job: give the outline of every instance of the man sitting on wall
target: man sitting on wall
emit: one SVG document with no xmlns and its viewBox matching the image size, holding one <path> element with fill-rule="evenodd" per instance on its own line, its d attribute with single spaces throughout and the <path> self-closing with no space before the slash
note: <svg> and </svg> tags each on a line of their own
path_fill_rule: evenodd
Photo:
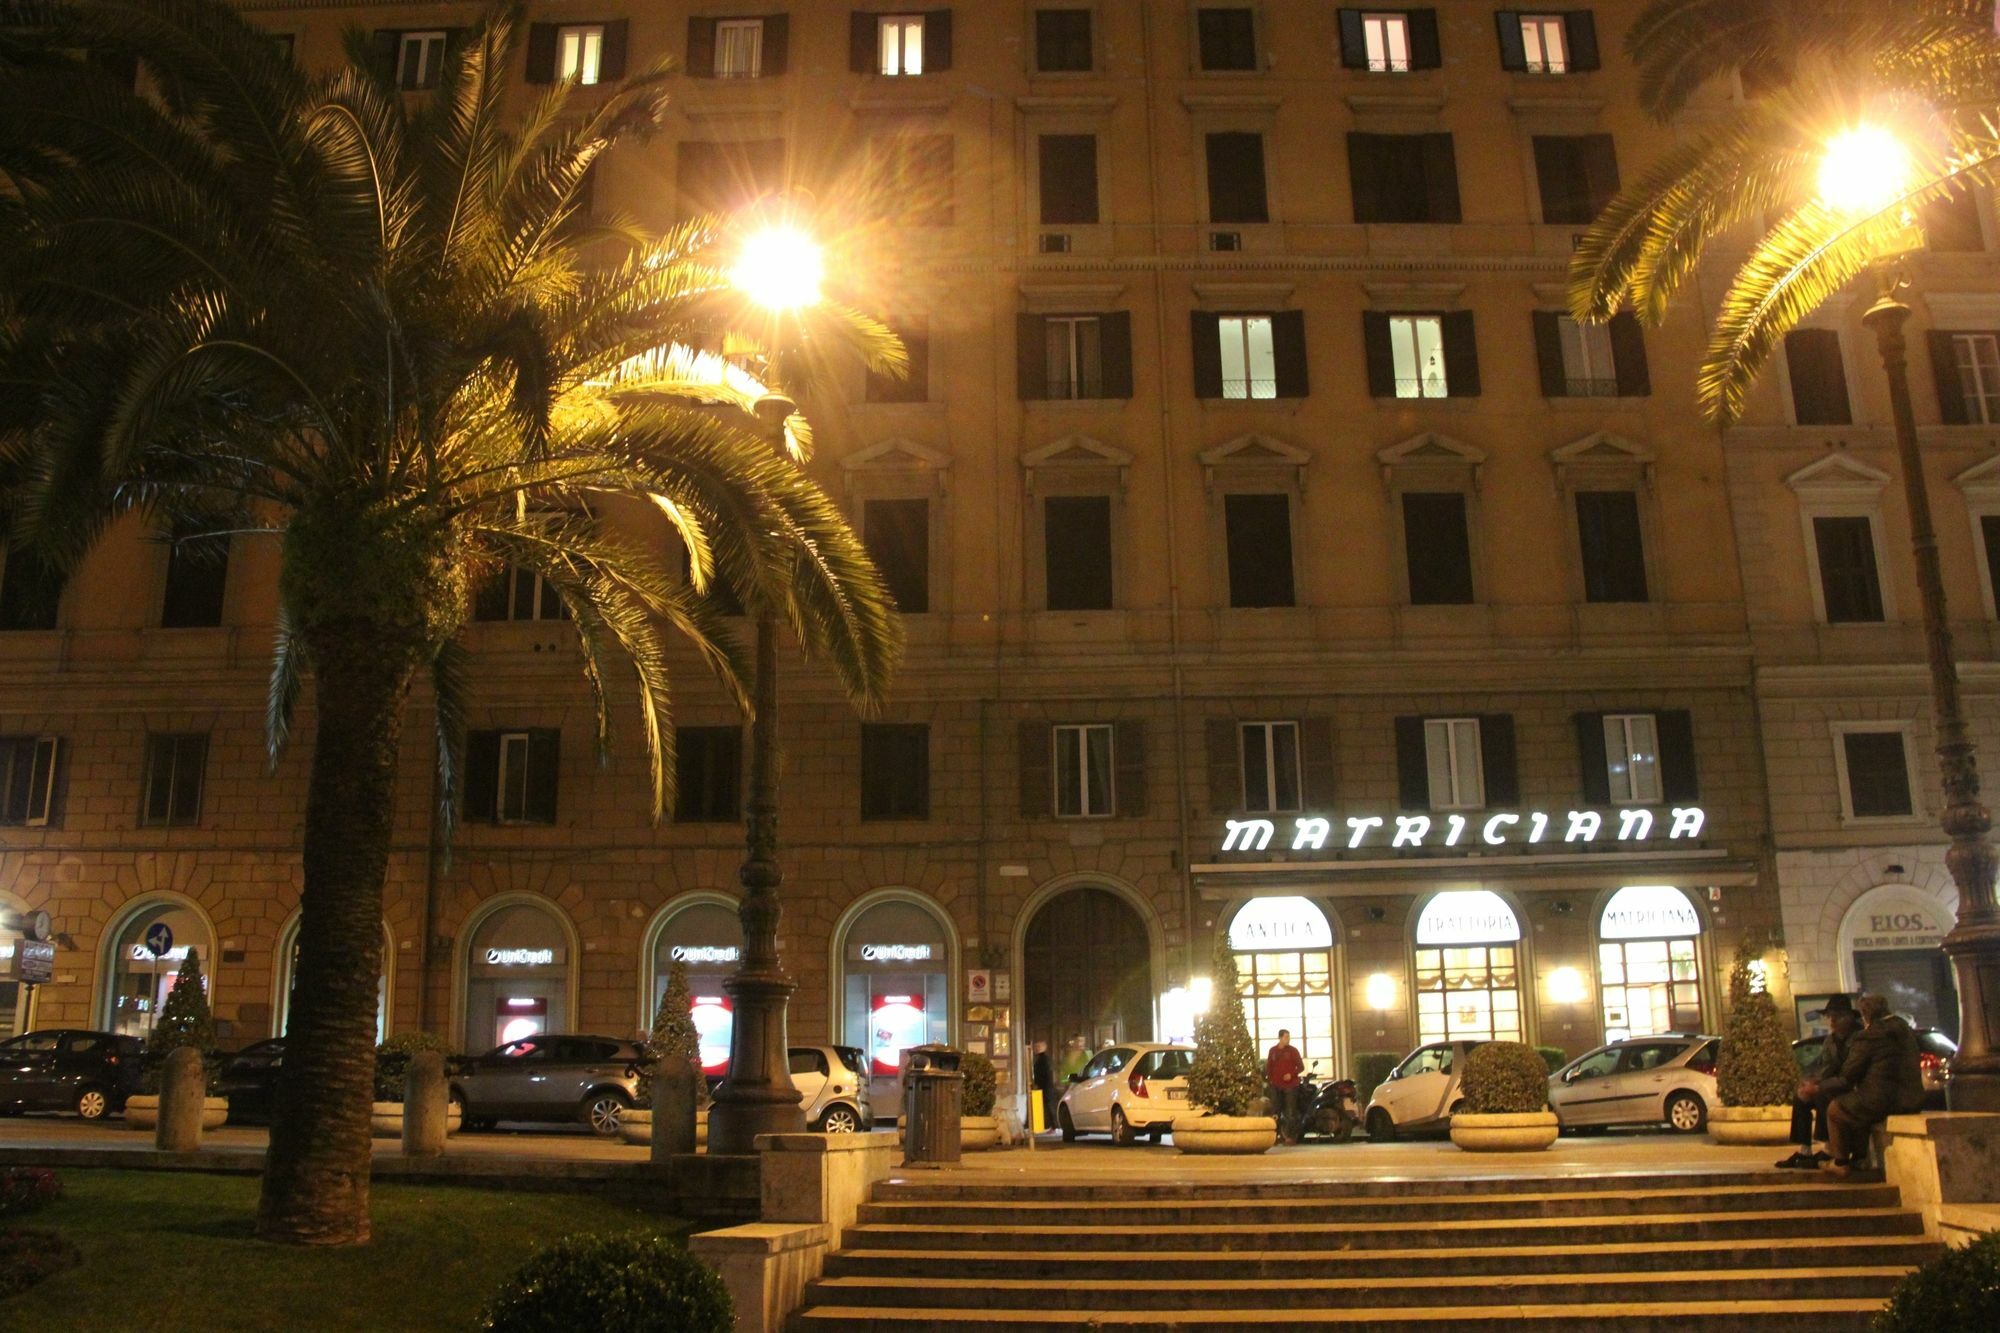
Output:
<svg viewBox="0 0 2000 1333">
<path fill-rule="evenodd" d="M 1850 1089 L 1834 1100 L 1829 1108 L 1831 1162 L 1827 1169 L 1839 1177 L 1864 1164 L 1873 1127 L 1892 1115 L 1913 1113 L 1921 1108 L 1925 1099 L 1916 1034 L 1904 1018 L 1890 1013 L 1887 998 L 1876 994 L 1863 994 L 1857 1004 L 1864 1029 L 1852 1039 L 1840 1075 Z"/>
<path fill-rule="evenodd" d="M 1830 1152 L 1814 1150 L 1814 1142 L 1826 1143 L 1829 1139 L 1828 1108 L 1834 1097 L 1849 1090 L 1840 1075 L 1852 1038 L 1859 1026 L 1859 1017 L 1847 993 L 1831 995 L 1821 1012 L 1830 1029 L 1813 1064 L 1798 1087 L 1792 1105 L 1791 1142 L 1798 1146 L 1794 1155 L 1775 1164 L 1781 1169 L 1814 1169 L 1831 1159 Z"/>
<path fill-rule="evenodd" d="M 1299 1131 L 1301 1080 L 1304 1067 L 1301 1053 L 1289 1042 L 1289 1030 L 1280 1029 L 1277 1042 L 1267 1053 L 1267 1079 L 1280 1135 L 1285 1143 L 1297 1143 Z"/>
</svg>

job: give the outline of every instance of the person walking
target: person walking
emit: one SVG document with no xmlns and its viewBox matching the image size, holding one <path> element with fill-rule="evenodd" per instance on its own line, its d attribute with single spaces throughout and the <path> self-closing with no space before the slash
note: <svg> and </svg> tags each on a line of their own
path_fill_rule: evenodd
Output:
<svg viewBox="0 0 2000 1333">
<path fill-rule="evenodd" d="M 1065 1084 L 1075 1075 L 1080 1074 L 1090 1060 L 1090 1053 L 1085 1044 L 1081 1033 L 1071 1035 L 1067 1043 L 1057 1071 L 1060 1081 Z"/>
<path fill-rule="evenodd" d="M 1298 1142 L 1300 1107 L 1300 1085 L 1304 1067 L 1302 1055 L 1289 1041 L 1289 1029 L 1280 1029 L 1276 1043 L 1267 1054 L 1266 1075 L 1281 1140 L 1289 1144 Z"/>
<path fill-rule="evenodd" d="M 1907 1114 L 1921 1109 L 1924 1101 L 1919 1048 L 1914 1031 L 1904 1018 L 1890 1013 L 1888 1000 L 1879 994 L 1862 995 L 1857 1004 L 1863 1027 L 1850 1043 L 1840 1076 L 1850 1089 L 1833 1100 L 1829 1108 L 1831 1173 L 1844 1177 L 1866 1160 L 1872 1128 L 1893 1114 Z"/>
<path fill-rule="evenodd" d="M 1053 1126 L 1055 1106 L 1058 1094 L 1054 1067 L 1046 1040 L 1036 1040 L 1033 1045 L 1033 1055 L 1031 1069 L 1031 1084 L 1040 1102 L 1040 1120 L 1036 1130 L 1045 1130 Z"/>
<path fill-rule="evenodd" d="M 1849 1090 L 1840 1075 L 1848 1050 L 1861 1022 L 1849 995 L 1842 993 L 1831 996 L 1820 1012 L 1830 1027 L 1817 1058 L 1799 1085 L 1792 1104 L 1791 1142 L 1798 1148 L 1792 1156 L 1775 1164 L 1782 1169 L 1815 1169 L 1832 1158 L 1830 1152 L 1814 1150 L 1814 1142 L 1826 1143 L 1829 1139 L 1828 1109 L 1834 1098 Z"/>
</svg>

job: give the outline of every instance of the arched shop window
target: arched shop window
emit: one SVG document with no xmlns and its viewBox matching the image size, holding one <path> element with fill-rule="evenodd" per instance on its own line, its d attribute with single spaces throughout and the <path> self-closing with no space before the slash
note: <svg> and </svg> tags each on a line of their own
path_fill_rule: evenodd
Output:
<svg viewBox="0 0 2000 1333">
<path fill-rule="evenodd" d="M 170 900 L 147 903 L 128 912 L 114 931 L 102 1008 L 104 1029 L 144 1039 L 148 1034 L 192 947 L 198 951 L 202 973 L 212 999 L 212 980 L 216 961 L 212 935 L 203 917 L 190 907 Z M 166 955 L 157 958 L 146 948 L 147 933 L 159 924 L 171 931 L 172 943 Z"/>
<path fill-rule="evenodd" d="M 1332 1074 L 1338 1066 L 1338 1028 L 1334 1007 L 1333 954 L 1334 934 L 1325 912 L 1305 897 L 1270 897 L 1247 901 L 1231 919 L 1228 936 L 1238 969 L 1243 1003 L 1257 1049 L 1261 1052 L 1275 1044 L 1279 1030 L 1288 1029 L 1307 1064 L 1320 1060 L 1322 1073 Z"/>
<path fill-rule="evenodd" d="M 1959 1005 L 1951 963 L 1939 945 L 1956 924 L 1955 912 L 1930 894 L 1908 885 L 1883 885 L 1862 894 L 1843 917 L 1838 942 L 1844 988 L 1882 994 L 1889 1000 L 1893 1011 L 1905 1015 L 1917 1027 L 1937 1027 L 1956 1041 L 1959 1029 Z"/>
<path fill-rule="evenodd" d="M 536 903 L 518 902 L 498 908 L 479 921 L 467 944 L 464 1047 L 468 1053 L 482 1053 L 505 1043 L 542 1032 L 568 1031 L 572 1021 L 569 1009 L 571 960 L 568 933 L 553 909 Z"/>
<path fill-rule="evenodd" d="M 281 932 L 277 954 L 280 966 L 276 996 L 273 1036 L 285 1036 L 295 992 L 301 916 L 295 913 Z M 377 985 L 376 1039 L 378 1043 L 387 1035 L 390 1012 L 390 976 L 394 968 L 394 943 L 385 921 L 383 928 L 382 972 Z"/>
<path fill-rule="evenodd" d="M 1606 1041 L 1677 1031 L 1697 1032 L 1702 1029 L 1701 984 L 1698 945 L 1703 923 L 1699 911 L 1680 889 L 1663 885 L 1623 886 L 1607 900 L 1599 921 L 1599 984 Z"/>
<path fill-rule="evenodd" d="M 865 909 L 850 921 L 841 940 L 839 955 L 843 1040 L 864 1050 L 873 1078 L 893 1078 L 899 1073 L 902 1051 L 909 1046 L 950 1040 L 950 943 L 944 924 L 926 908 L 906 899 L 885 899 Z"/>
<path fill-rule="evenodd" d="M 1511 906 L 1488 889 L 1441 892 L 1426 902 L 1415 929 L 1415 981 L 1419 1042 L 1465 1039 L 1523 1039 L 1519 977 L 1520 926 Z"/>
<path fill-rule="evenodd" d="M 673 963 L 679 962 L 686 966 L 704 1074 L 719 1076 L 727 1073 L 733 1025 L 732 1004 L 720 984 L 737 969 L 741 952 L 741 926 L 736 902 L 708 895 L 665 908 L 652 934 L 647 1001 L 641 1024 L 649 1029 L 667 987 Z"/>
</svg>

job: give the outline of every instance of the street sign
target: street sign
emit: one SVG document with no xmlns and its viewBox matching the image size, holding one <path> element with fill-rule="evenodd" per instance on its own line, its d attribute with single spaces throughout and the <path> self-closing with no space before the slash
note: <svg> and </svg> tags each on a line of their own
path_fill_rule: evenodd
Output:
<svg viewBox="0 0 2000 1333">
<path fill-rule="evenodd" d="M 165 956 L 173 948 L 173 932 L 165 922 L 156 922 L 146 930 L 144 937 L 144 946 L 157 959 Z"/>
<path fill-rule="evenodd" d="M 23 939 L 16 942 L 11 962 L 12 979 L 20 983 L 31 985 L 49 983 L 52 979 L 56 947 L 53 942 Z"/>
<path fill-rule="evenodd" d="M 967 975 L 967 985 L 966 998 L 968 1004 L 982 1004 L 988 1002 L 991 996 L 992 973 L 990 969 L 969 969 Z"/>
</svg>

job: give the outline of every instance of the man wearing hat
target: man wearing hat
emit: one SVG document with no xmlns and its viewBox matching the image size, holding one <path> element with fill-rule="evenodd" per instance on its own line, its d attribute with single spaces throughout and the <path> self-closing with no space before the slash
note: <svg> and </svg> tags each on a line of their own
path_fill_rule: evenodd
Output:
<svg viewBox="0 0 2000 1333">
<path fill-rule="evenodd" d="M 1791 1140 L 1799 1150 L 1776 1166 L 1787 1169 L 1814 1169 L 1831 1158 L 1829 1152 L 1813 1150 L 1814 1141 L 1829 1141 L 1828 1108 L 1831 1100 L 1849 1088 L 1839 1076 L 1851 1041 L 1859 1026 L 1859 1016 L 1848 994 L 1832 995 L 1820 1011 L 1830 1029 L 1820 1049 L 1819 1056 L 1796 1091 L 1792 1106 Z"/>
</svg>

